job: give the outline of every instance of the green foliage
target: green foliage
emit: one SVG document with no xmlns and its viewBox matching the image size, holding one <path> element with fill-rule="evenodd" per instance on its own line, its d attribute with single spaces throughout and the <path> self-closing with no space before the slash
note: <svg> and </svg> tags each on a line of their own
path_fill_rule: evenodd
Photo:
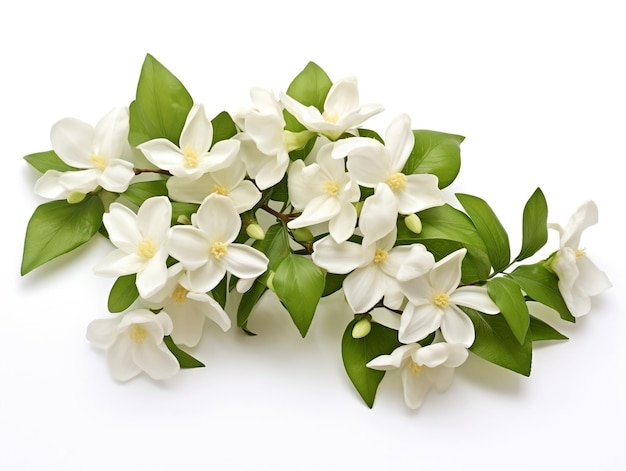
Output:
<svg viewBox="0 0 626 471">
<path fill-rule="evenodd" d="M 111 313 L 119 313 L 124 311 L 128 308 L 135 302 L 139 295 L 136 285 L 136 274 L 122 276 L 117 278 L 111 289 L 108 300 L 108 308 Z"/>
<path fill-rule="evenodd" d="M 21 274 L 24 275 L 45 263 L 59 256 L 69 252 L 89 241 L 98 230 L 102 223 L 102 217 L 104 210 L 101 200 L 98 196 L 88 195 L 81 203 L 70 204 L 66 200 L 46 202 L 37 208 L 29 221 L 26 232 L 21 268 Z"/>
<path fill-rule="evenodd" d="M 557 275 L 545 268 L 542 263 L 537 263 L 532 265 L 523 265 L 518 267 L 511 273 L 508 276 L 515 281 L 526 294 L 531 298 L 557 311 L 562 319 L 575 323 L 575 319 L 567 307 L 565 303 L 558 287 L 558 279 Z"/>
<path fill-rule="evenodd" d="M 217 142 L 224 140 L 230 139 L 237 134 L 237 128 L 231 116 L 225 111 L 220 113 L 211 121 L 213 129 L 213 135 L 212 146 Z"/>
<path fill-rule="evenodd" d="M 490 263 L 485 245 L 476 228 L 469 217 L 465 214 L 449 205 L 444 205 L 428 209 L 418 213 L 422 223 L 422 231 L 419 235 L 412 232 L 401 222 L 397 225 L 398 230 L 397 241 L 399 245 L 416 243 L 422 243 L 439 259 L 460 248 L 465 247 L 468 251 L 462 266 L 462 283 L 469 283 L 486 279 L 490 271 Z"/>
<path fill-rule="evenodd" d="M 568 338 L 549 325 L 543 321 L 531 315 L 530 318 L 530 323 L 529 330 L 532 342 L 550 340 L 567 340 Z"/>
<path fill-rule="evenodd" d="M 53 150 L 44 152 L 36 153 L 25 156 L 24 159 L 34 168 L 43 174 L 48 170 L 56 170 L 61 172 L 78 170 L 77 169 L 66 164 L 60 158 Z"/>
<path fill-rule="evenodd" d="M 180 81 L 166 68 L 152 56 L 148 53 L 143 64 L 137 87 L 136 98 L 130 105 L 130 125 L 129 142 L 134 146 L 155 138 L 166 138 L 177 145 L 187 116 L 193 105 L 193 99 Z"/>
<path fill-rule="evenodd" d="M 138 206 L 141 206 L 145 200 L 155 196 L 168 196 L 168 191 L 166 185 L 167 179 L 160 179 L 158 180 L 133 183 L 128 188 L 123 194 L 129 201 Z"/>
<path fill-rule="evenodd" d="M 547 203 L 541 190 L 537 188 L 524 207 L 523 216 L 523 233 L 522 246 L 519 254 L 515 260 L 520 261 L 533 255 L 544 246 L 548 239 L 547 220 L 548 212 Z"/>
<path fill-rule="evenodd" d="M 498 277 L 492 279 L 487 282 L 487 287 L 488 293 L 500 310 L 515 337 L 521 345 L 523 345 L 528 331 L 530 320 L 530 316 L 524 296 L 519 287 L 514 281 L 504 277 Z"/>
<path fill-rule="evenodd" d="M 273 284 L 274 289 L 278 297 L 289 313 L 300 334 L 305 337 L 313 318 L 316 309 L 325 287 L 325 271 L 319 267 L 309 258 L 301 255 L 289 254 L 276 268 Z"/>
<path fill-rule="evenodd" d="M 508 266 L 510 261 L 510 248 L 508 235 L 493 211 L 485 201 L 475 196 L 464 194 L 456 194 L 457 198 L 461 203 L 474 224 L 479 235 L 484 242 L 491 265 L 496 273 Z"/>
<path fill-rule="evenodd" d="M 384 354 L 389 354 L 400 345 L 396 331 L 375 322 L 371 322 L 371 331 L 367 336 L 358 339 L 352 338 L 352 330 L 359 319 L 354 319 L 347 325 L 342 338 L 342 359 L 347 374 L 354 386 L 368 406 L 372 409 L 377 389 L 386 372 L 367 368 L 366 364 L 373 359 Z"/>
<path fill-rule="evenodd" d="M 325 71 L 313 62 L 309 62 L 301 72 L 296 76 L 287 89 L 286 94 L 302 104 L 306 106 L 313 106 L 321 112 L 323 111 L 326 97 L 332 85 L 332 83 Z M 285 110 L 284 114 L 286 125 L 285 130 L 296 132 L 306 129 L 292 115 Z"/>
<path fill-rule="evenodd" d="M 476 336 L 475 340 L 470 349 L 473 353 L 490 362 L 526 376 L 530 376 L 532 356 L 532 344 L 530 336 L 526 336 L 524 342 L 520 344 L 502 315 L 486 315 L 472 309 L 461 307 L 463 311 L 467 313 L 474 325 Z"/>
<path fill-rule="evenodd" d="M 414 147 L 403 169 L 403 173 L 408 174 L 432 174 L 438 177 L 439 181 L 439 187 L 443 188 L 452 183 L 458 174 L 460 169 L 460 144 L 465 138 L 462 136 L 427 130 L 414 130 L 415 142 Z"/>
<path fill-rule="evenodd" d="M 164 336 L 164 342 L 170 351 L 175 356 L 178 361 L 181 368 L 185 369 L 201 367 L 205 366 L 204 364 L 189 354 L 179 348 L 173 341 L 170 336 Z"/>
</svg>

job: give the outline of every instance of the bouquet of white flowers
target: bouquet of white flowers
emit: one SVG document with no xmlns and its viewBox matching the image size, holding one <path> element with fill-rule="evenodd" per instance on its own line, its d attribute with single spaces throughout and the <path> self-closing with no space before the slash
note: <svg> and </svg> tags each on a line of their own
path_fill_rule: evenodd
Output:
<svg viewBox="0 0 626 471">
<path fill-rule="evenodd" d="M 251 336 L 247 321 L 262 296 L 277 296 L 303 338 L 307 333 L 321 298 L 340 291 L 355 315 L 343 334 L 341 350 L 346 372 L 367 405 L 372 407 L 378 386 L 388 369 L 401 369 L 406 404 L 417 409 L 433 384 L 440 392 L 450 386 L 455 368 L 463 364 L 470 353 L 526 376 L 530 374 L 533 342 L 567 338 L 555 329 L 529 312 L 528 302 L 542 303 L 569 322 L 590 311 L 590 298 L 611 286 L 606 275 L 589 260 L 580 244 L 582 230 L 598 221 L 598 210 L 592 201 L 582 204 L 565 227 L 548 223 L 548 209 L 543 193 L 538 187 L 526 202 L 522 216 L 522 247 L 512 253 L 507 232 L 485 200 L 469 194 L 443 194 L 459 173 L 462 136 L 412 128 L 409 115 L 395 116 L 382 135 L 362 125 L 384 109 L 378 104 L 361 104 L 355 77 L 333 82 L 319 66 L 310 62 L 278 97 L 269 89 L 251 88 L 251 108 L 239 113 L 220 112 L 210 120 L 203 105 L 195 103 L 180 81 L 149 54 L 141 70 L 135 100 L 127 107 L 113 109 L 94 126 L 69 117 L 54 124 L 51 131 L 52 150 L 24 157 L 41 174 L 34 192 L 50 201 L 37 207 L 26 229 L 21 275 L 90 241 L 97 234 L 108 238 L 115 248 L 94 268 L 97 274 L 115 277 L 107 305 L 113 317 L 92 321 L 86 335 L 94 346 L 104 349 L 111 373 L 120 382 L 144 372 L 154 379 L 170 378 L 182 369 L 205 366 L 183 349 L 200 343 L 206 317 L 226 331 L 231 327 L 231 316 L 225 310 L 227 299 L 235 291 L 240 299 L 233 314 L 238 327 Z M 548 227 L 560 232 L 560 245 L 545 259 L 527 263 L 548 241 Z"/>
</svg>

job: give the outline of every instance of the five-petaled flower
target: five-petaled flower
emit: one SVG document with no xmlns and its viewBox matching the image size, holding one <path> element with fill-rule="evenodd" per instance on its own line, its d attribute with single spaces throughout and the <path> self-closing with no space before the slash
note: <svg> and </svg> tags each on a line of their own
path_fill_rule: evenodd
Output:
<svg viewBox="0 0 626 471">
<path fill-rule="evenodd" d="M 385 371 L 389 370 L 400 369 L 403 386 L 405 403 L 409 408 L 416 409 L 420 407 L 428 391 L 434 386 L 441 393 L 448 389 L 452 382 L 454 369 L 464 363 L 468 356 L 468 352 L 464 345 L 441 342 L 422 347 L 417 343 L 399 346 L 391 354 L 379 356 L 368 362 L 366 366 L 373 369 Z"/>
<path fill-rule="evenodd" d="M 134 175 L 133 164 L 123 158 L 128 146 L 129 120 L 127 108 L 117 108 L 112 110 L 100 120 L 95 127 L 74 118 L 65 118 L 53 125 L 50 136 L 53 149 L 63 162 L 78 170 L 62 172 L 55 170 L 47 170 L 36 182 L 34 190 L 39 195 L 53 200 L 66 199 L 72 193 L 89 193 L 100 187 L 112 192 L 120 193 L 125 191 Z"/>
<path fill-rule="evenodd" d="M 87 329 L 87 338 L 95 347 L 106 350 L 106 357 L 109 368 L 114 378 L 120 381 L 126 381 L 144 371 L 154 379 L 167 379 L 177 374 L 180 368 L 178 360 L 169 350 L 164 342 L 164 337 L 170 334 L 172 330 L 172 322 L 166 312 L 162 311 L 156 315 L 146 309 L 136 309 L 117 317 L 106 319 L 98 319 L 91 322 Z"/>
<path fill-rule="evenodd" d="M 448 255 L 437 262 L 430 271 L 423 276 L 400 282 L 400 287 L 409 300 L 402 314 L 399 332 L 399 341 L 406 344 L 422 340 L 429 334 L 440 328 L 445 340 L 450 343 L 457 343 L 469 347 L 473 344 L 475 337 L 474 326 L 470 319 L 458 306 L 463 306 L 475 309 L 486 314 L 499 314 L 499 309 L 491 299 L 484 286 L 465 286 L 459 287 L 461 276 L 461 265 L 467 250 L 463 248 Z"/>
<path fill-rule="evenodd" d="M 560 291 L 566 304 L 573 316 L 578 317 L 586 314 L 590 311 L 591 305 L 590 297 L 598 295 L 612 286 L 606 274 L 597 268 L 595 264 L 587 257 L 584 249 L 580 248 L 580 241 L 582 233 L 586 228 L 598 222 L 598 210 L 596 204 L 592 201 L 587 201 L 573 214 L 565 228 L 555 223 L 550 224 L 549 227 L 558 231 L 560 235 L 560 247 L 551 262 L 551 267 L 559 278 L 558 285 Z"/>
</svg>

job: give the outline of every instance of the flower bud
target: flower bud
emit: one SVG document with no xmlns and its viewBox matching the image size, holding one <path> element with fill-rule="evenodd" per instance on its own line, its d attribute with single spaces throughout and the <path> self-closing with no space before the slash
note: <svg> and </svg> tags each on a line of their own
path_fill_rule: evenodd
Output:
<svg viewBox="0 0 626 471">
<path fill-rule="evenodd" d="M 75 191 L 68 193 L 67 200 L 68 204 L 75 204 L 80 202 L 83 201 L 86 196 L 86 194 L 81 192 Z"/>
<path fill-rule="evenodd" d="M 291 229 L 291 232 L 295 240 L 299 242 L 303 242 L 304 243 L 313 241 L 314 237 L 312 233 L 307 227 L 303 228 Z"/>
<path fill-rule="evenodd" d="M 182 214 L 177 217 L 176 221 L 180 224 L 186 225 L 190 225 L 191 224 L 191 220 L 190 219 L 187 215 L 183 214 Z"/>
<path fill-rule="evenodd" d="M 257 223 L 252 223 L 246 226 L 246 232 L 249 237 L 253 239 L 259 240 L 263 240 L 265 237 L 265 233 L 262 227 Z"/>
<path fill-rule="evenodd" d="M 353 203 L 357 213 L 357 217 L 360 217 L 360 215 L 364 202 L 362 201 L 358 201 L 360 202 Z"/>
<path fill-rule="evenodd" d="M 370 333 L 371 329 L 371 323 L 369 318 L 365 317 L 356 322 L 352 330 L 352 337 L 355 339 L 360 339 L 366 337 Z"/>
<path fill-rule="evenodd" d="M 410 214 L 405 217 L 404 220 L 406 227 L 412 232 L 416 234 L 420 234 L 422 230 L 422 223 L 419 217 L 415 214 Z"/>
<path fill-rule="evenodd" d="M 274 280 L 275 273 L 273 270 L 269 270 L 268 272 L 268 276 L 266 281 L 266 285 L 269 290 L 273 292 L 275 292 L 273 285 L 273 278 Z"/>
<path fill-rule="evenodd" d="M 288 152 L 292 152 L 291 151 L 303 148 L 306 144 L 306 143 L 316 134 L 310 131 L 292 132 L 292 131 L 284 130 L 284 138 Z"/>
</svg>

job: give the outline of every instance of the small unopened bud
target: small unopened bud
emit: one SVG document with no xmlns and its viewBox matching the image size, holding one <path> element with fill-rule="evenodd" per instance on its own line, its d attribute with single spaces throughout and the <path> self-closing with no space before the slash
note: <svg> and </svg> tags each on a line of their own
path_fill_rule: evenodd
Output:
<svg viewBox="0 0 626 471">
<path fill-rule="evenodd" d="M 360 201 L 359 202 L 353 203 L 353 204 L 355 208 L 357 213 L 357 217 L 359 217 L 362 209 L 363 205 L 364 202 Z"/>
<path fill-rule="evenodd" d="M 183 214 L 182 214 L 177 217 L 177 222 L 180 224 L 186 225 L 190 225 L 191 224 L 191 220 L 190 219 L 187 215 Z"/>
<path fill-rule="evenodd" d="M 249 237 L 253 239 L 259 240 L 263 240 L 265 237 L 265 233 L 262 227 L 257 223 L 252 223 L 246 226 L 246 232 Z"/>
<path fill-rule="evenodd" d="M 70 204 L 75 204 L 80 202 L 83 201 L 86 196 L 86 194 L 81 192 L 73 191 L 68 194 L 67 198 L 67 202 Z"/>
<path fill-rule="evenodd" d="M 406 227 L 412 232 L 416 234 L 420 234 L 423 228 L 421 220 L 417 215 L 413 213 L 405 217 L 404 220 Z"/>
<path fill-rule="evenodd" d="M 273 292 L 275 292 L 273 285 L 273 281 L 275 274 L 275 272 L 271 270 L 270 270 L 266 281 L 266 285 L 269 290 Z"/>
<path fill-rule="evenodd" d="M 286 130 L 284 132 L 284 139 L 288 152 L 289 152 L 303 148 L 306 144 L 306 143 L 316 134 L 310 131 L 293 132 Z"/>
<path fill-rule="evenodd" d="M 352 330 L 352 336 L 354 339 L 358 339 L 366 337 L 370 333 L 371 329 L 371 324 L 370 319 L 366 317 L 362 319 L 355 323 Z"/>
<path fill-rule="evenodd" d="M 309 242 L 313 241 L 314 237 L 312 233 L 308 228 L 304 227 L 304 228 L 291 229 L 291 232 L 295 240 L 299 242 Z"/>
</svg>

